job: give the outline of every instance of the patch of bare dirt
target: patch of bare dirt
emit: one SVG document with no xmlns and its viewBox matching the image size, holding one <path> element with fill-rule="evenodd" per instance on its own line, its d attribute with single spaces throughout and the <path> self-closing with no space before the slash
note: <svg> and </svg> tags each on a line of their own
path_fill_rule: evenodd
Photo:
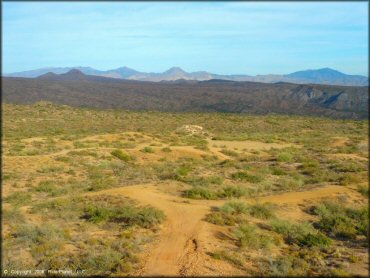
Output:
<svg viewBox="0 0 370 278">
<path fill-rule="evenodd" d="M 89 195 L 110 194 L 120 194 L 133 199 L 145 205 L 150 205 L 163 210 L 167 217 L 161 228 L 161 233 L 159 237 L 150 247 L 142 257 L 144 261 L 142 268 L 135 275 L 164 276 L 184 275 L 182 276 L 205 275 L 249 275 L 244 271 L 222 261 L 211 259 L 207 254 L 207 252 L 216 250 L 220 243 L 215 235 L 220 231 L 215 230 L 214 225 L 202 221 L 206 214 L 210 212 L 212 207 L 221 205 L 227 200 L 208 201 L 210 200 L 192 200 L 185 203 L 183 198 L 167 194 L 159 189 L 156 185 L 139 185 L 110 189 L 98 192 L 89 193 Z M 295 205 L 307 203 L 324 198 L 332 197 L 341 194 L 354 194 L 353 189 L 341 186 L 328 186 L 326 187 L 313 189 L 309 191 L 283 193 L 276 195 L 263 197 L 256 199 L 248 199 L 249 202 L 271 202 L 280 205 Z"/>
</svg>

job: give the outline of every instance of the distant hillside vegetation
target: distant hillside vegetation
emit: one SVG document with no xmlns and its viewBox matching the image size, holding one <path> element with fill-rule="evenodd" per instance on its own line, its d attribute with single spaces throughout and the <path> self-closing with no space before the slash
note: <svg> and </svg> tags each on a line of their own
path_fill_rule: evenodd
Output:
<svg viewBox="0 0 370 278">
<path fill-rule="evenodd" d="M 366 118 L 368 114 L 368 87 L 359 87 L 301 84 L 301 85 L 282 82 L 273 84 L 250 82 L 238 82 L 221 80 L 195 81 L 182 80 L 161 82 L 146 82 L 86 75 L 76 69 L 63 74 L 56 74 L 48 73 L 35 79 L 23 78 L 3 77 L 3 101 L 9 103 L 34 103 L 42 100 L 79 107 L 114 108 L 120 108 L 134 110 L 156 110 L 160 111 L 225 112 L 262 114 L 273 113 L 326 116 L 341 118 Z"/>
<path fill-rule="evenodd" d="M 354 86 L 366 86 L 370 83 L 368 77 L 357 75 L 348 75 L 333 69 L 327 68 L 299 71 L 289 74 L 284 75 L 280 74 L 271 74 L 251 76 L 243 74 L 237 75 L 224 75 L 216 74 L 205 71 L 187 72 L 178 67 L 173 67 L 161 73 L 144 72 L 140 72 L 130 68 L 124 67 L 103 71 L 94 69 L 90 67 L 56 67 L 52 68 L 44 68 L 21 72 L 12 73 L 5 76 L 16 77 L 36 78 L 49 72 L 57 74 L 61 74 L 66 73 L 73 69 L 77 69 L 85 74 L 90 75 L 131 80 L 162 82 L 163 81 L 187 80 L 202 81 L 214 79 L 218 79 L 236 81 L 244 81 L 268 83 L 285 82 L 300 84 L 308 84 L 306 83 L 333 85 Z"/>
</svg>

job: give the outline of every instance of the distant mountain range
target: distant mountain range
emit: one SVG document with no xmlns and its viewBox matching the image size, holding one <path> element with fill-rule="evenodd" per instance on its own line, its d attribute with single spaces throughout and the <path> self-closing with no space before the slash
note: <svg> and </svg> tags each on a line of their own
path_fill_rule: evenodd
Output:
<svg viewBox="0 0 370 278">
<path fill-rule="evenodd" d="M 6 103 L 34 103 L 40 101 L 50 101 L 54 103 L 82 107 L 88 107 L 139 110 L 211 112 L 221 112 L 266 114 L 273 113 L 307 115 L 324 116 L 339 118 L 368 118 L 368 87 L 362 86 L 349 86 L 306 84 L 296 84 L 281 82 L 271 84 L 246 81 L 246 82 L 215 79 L 202 81 L 179 79 L 170 81 L 154 82 L 122 79 L 92 75 L 87 75 L 76 69 L 61 74 L 47 73 L 36 78 L 2 77 L 2 100 Z"/>
<path fill-rule="evenodd" d="M 215 79 L 235 81 L 246 81 L 268 83 L 272 83 L 283 82 L 299 84 L 323 84 L 332 85 L 355 86 L 369 86 L 369 78 L 361 75 L 348 75 L 333 69 L 327 68 L 311 70 L 298 71 L 290 74 L 282 75 L 274 74 L 250 76 L 251 75 L 222 75 L 210 73 L 206 71 L 191 72 L 189 73 L 178 67 L 173 67 L 161 73 L 152 73 L 140 72 L 127 67 L 122 67 L 115 69 L 103 71 L 88 67 L 54 67 L 50 68 L 45 68 L 7 74 L 3 76 L 14 77 L 34 78 L 48 73 L 63 74 L 68 72 L 73 69 L 77 69 L 83 73 L 89 75 L 122 79 L 159 82 L 164 81 L 187 80 L 203 81 L 208 80 Z"/>
</svg>

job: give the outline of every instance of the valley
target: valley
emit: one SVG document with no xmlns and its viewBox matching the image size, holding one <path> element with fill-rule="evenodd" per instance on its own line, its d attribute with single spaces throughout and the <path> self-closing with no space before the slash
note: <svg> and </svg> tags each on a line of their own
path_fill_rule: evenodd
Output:
<svg viewBox="0 0 370 278">
<path fill-rule="evenodd" d="M 355 275 L 366 276 L 368 272 L 368 161 L 367 120 L 339 120 L 327 118 L 287 115 L 252 115 L 217 113 L 186 113 L 152 112 L 79 108 L 45 102 L 29 105 L 3 104 L 3 230 L 3 269 L 84 269 L 86 275 L 185 276 L 207 275 L 211 276 L 340 275 Z"/>
</svg>

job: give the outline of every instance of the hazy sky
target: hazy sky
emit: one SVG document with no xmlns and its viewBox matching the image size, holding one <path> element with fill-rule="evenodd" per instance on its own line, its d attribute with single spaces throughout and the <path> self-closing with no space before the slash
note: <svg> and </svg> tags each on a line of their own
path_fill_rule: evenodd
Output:
<svg viewBox="0 0 370 278">
<path fill-rule="evenodd" d="M 179 66 L 188 71 L 206 70 L 214 73 L 227 74 L 262 74 L 275 73 L 284 74 L 299 70 L 329 67 L 351 74 L 367 75 L 368 55 L 368 3 L 364 2 L 306 2 L 302 3 L 284 2 L 271 3 L 237 2 L 219 2 L 215 3 L 201 2 L 110 2 L 106 3 L 98 2 L 51 2 L 47 3 L 33 2 L 25 3 L 3 2 L 3 72 L 7 73 L 51 66 L 90 66 L 102 70 L 126 66 L 142 71 L 160 72 L 174 66 Z"/>
</svg>

